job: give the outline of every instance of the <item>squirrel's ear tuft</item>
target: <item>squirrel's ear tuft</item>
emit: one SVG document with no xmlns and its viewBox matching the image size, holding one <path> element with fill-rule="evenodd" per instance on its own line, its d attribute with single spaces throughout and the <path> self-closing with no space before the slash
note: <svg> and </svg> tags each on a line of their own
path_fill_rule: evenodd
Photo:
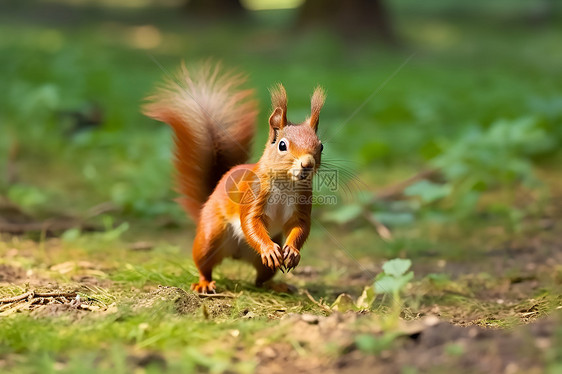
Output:
<svg viewBox="0 0 562 374">
<path fill-rule="evenodd" d="M 322 87 L 317 86 L 311 98 L 311 115 L 309 119 L 309 123 L 312 128 L 317 132 L 319 121 L 319 115 L 325 101 L 326 96 L 324 91 Z"/>
<path fill-rule="evenodd" d="M 286 119 L 287 105 L 287 95 L 285 89 L 281 83 L 278 83 L 270 89 L 271 98 L 272 102 L 272 108 L 274 109 L 279 108 L 283 111 Z"/>
</svg>

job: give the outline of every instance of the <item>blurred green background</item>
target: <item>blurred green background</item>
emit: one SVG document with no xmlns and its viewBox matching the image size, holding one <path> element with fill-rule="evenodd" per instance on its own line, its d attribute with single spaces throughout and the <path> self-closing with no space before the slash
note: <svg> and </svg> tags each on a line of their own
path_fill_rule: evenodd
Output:
<svg viewBox="0 0 562 374">
<path fill-rule="evenodd" d="M 0 302 L 0 371 L 9 373 L 162 372 L 182 372 L 271 372 L 268 361 L 278 362 L 282 372 L 292 372 L 295 363 L 327 373 L 317 362 L 335 370 L 376 368 L 395 360 L 396 372 L 418 372 L 401 364 L 426 362 L 439 367 L 439 350 L 444 351 L 457 372 L 470 372 L 469 362 L 487 365 L 503 358 L 505 371 L 524 371 L 528 362 L 538 362 L 536 372 L 560 369 L 560 318 L 544 324 L 544 317 L 560 308 L 562 185 L 562 6 L 554 0 L 476 0 L 469 2 L 434 0 L 189 0 L 7 0 L 0 5 L 0 297 L 12 297 L 34 289 L 54 291 L 75 287 L 97 312 L 79 310 L 74 304 L 37 306 L 22 298 L 20 303 Z M 309 113 L 309 97 L 317 83 L 328 90 L 320 126 L 325 166 L 339 171 L 338 204 L 313 208 L 313 228 L 298 269 L 276 278 L 298 286 L 300 293 L 291 295 L 253 287 L 254 271 L 239 261 L 226 261 L 214 273 L 219 291 L 228 297 L 203 299 L 185 291 L 199 276 L 189 256 L 194 227 L 174 201 L 170 128 L 139 113 L 144 98 L 184 61 L 188 66 L 210 58 L 247 73 L 262 105 L 252 159 L 260 157 L 267 132 L 270 106 L 268 88 L 281 81 L 289 93 L 289 120 L 302 121 Z M 344 298 L 356 297 L 383 274 L 380 264 L 392 257 L 412 258 L 413 272 L 403 285 L 402 304 L 379 294 L 375 303 L 348 319 L 326 317 Z M 409 338 L 403 356 L 389 356 L 395 332 L 381 336 L 386 320 L 417 320 L 428 314 L 471 329 L 456 338 L 441 328 L 433 333 L 443 341 L 440 349 L 432 338 Z M 505 328 L 538 320 L 532 327 L 538 342 L 517 341 L 517 334 L 505 335 L 492 346 L 483 341 L 500 335 L 473 335 L 474 327 Z M 311 313 L 322 319 L 305 322 L 334 335 L 310 334 L 291 318 Z M 469 336 L 480 349 L 462 353 Z M 389 354 L 374 362 L 368 358 L 384 351 Z M 410 343 L 427 341 L 414 352 Z M 350 329 L 343 340 L 341 324 Z M 312 335 L 310 342 L 297 340 Z"/>
<path fill-rule="evenodd" d="M 351 185 L 352 204 L 365 206 L 386 224 L 410 222 L 412 217 L 450 220 L 481 213 L 482 194 L 500 192 L 504 206 L 491 210 L 516 219 L 523 214 L 516 206 L 518 188 L 538 188 L 537 168 L 556 168 L 562 136 L 562 62 L 560 4 L 548 0 L 478 1 L 464 3 L 434 0 L 350 1 L 247 0 L 243 1 L 124 0 L 44 0 L 3 2 L 0 6 L 0 193 L 30 214 L 47 217 L 56 212 L 78 217 L 102 203 L 109 203 L 115 215 L 131 219 L 162 217 L 181 222 L 185 219 L 174 201 L 171 179 L 171 136 L 168 128 L 139 114 L 143 98 L 167 75 L 156 63 L 173 72 L 183 59 L 188 65 L 210 57 L 249 74 L 249 86 L 255 87 L 261 103 L 259 134 L 253 154 L 259 158 L 265 136 L 269 109 L 268 86 L 281 81 L 289 94 L 289 118 L 300 122 L 306 115 L 313 86 L 321 83 L 329 93 L 320 124 L 326 158 L 347 174 L 351 184 L 341 188 L 343 196 Z M 407 194 L 416 202 L 405 207 L 371 202 L 368 196 L 382 186 L 402 181 L 422 170 L 436 168 L 443 174 L 437 181 L 418 182 Z M 326 216 L 328 221 L 346 222 L 355 219 L 360 208 L 347 208 Z"/>
</svg>

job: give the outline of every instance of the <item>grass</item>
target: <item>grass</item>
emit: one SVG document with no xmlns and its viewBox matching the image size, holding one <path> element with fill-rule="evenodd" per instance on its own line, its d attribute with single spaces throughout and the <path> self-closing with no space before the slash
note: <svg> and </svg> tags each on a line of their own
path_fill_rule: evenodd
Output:
<svg viewBox="0 0 562 374">
<path fill-rule="evenodd" d="M 326 310 L 341 292 L 357 293 L 368 283 L 370 259 L 362 258 L 359 266 L 368 274 L 351 271 L 358 265 L 348 258 L 346 264 L 336 257 L 324 263 L 313 260 L 320 256 L 321 247 L 312 245 L 302 267 L 314 262 L 319 273 L 311 276 L 297 273 L 285 279 L 303 289 L 307 289 L 326 306 L 321 308 L 300 292 L 291 296 L 252 287 L 252 271 L 249 266 L 231 260 L 218 269 L 218 286 L 228 297 L 203 299 L 184 291 L 196 277 L 195 270 L 178 245 L 159 245 L 147 252 L 127 249 L 127 242 L 118 237 L 108 240 L 98 233 L 80 235 L 78 239 L 68 242 L 50 238 L 44 245 L 44 257 L 35 255 L 36 245 L 32 242 L 15 238 L 6 240 L 0 251 L 4 256 L 1 264 L 31 272 L 27 286 L 2 287 L 2 297 L 20 294 L 27 288 L 80 288 L 83 296 L 93 299 L 102 308 L 99 312 L 73 311 L 60 314 L 53 312 L 23 312 L 4 317 L 0 328 L 1 346 L 7 372 L 35 372 L 49 368 L 64 372 L 75 372 L 82 362 L 83 367 L 90 365 L 92 372 L 102 372 L 108 369 L 127 372 L 131 367 L 148 365 L 142 370 L 160 372 L 164 364 L 168 371 L 189 370 L 252 372 L 259 363 L 252 354 L 267 347 L 288 344 L 305 355 L 334 358 L 343 353 L 349 343 L 331 339 L 316 348 L 304 343 L 294 326 L 287 323 L 297 315 L 326 315 Z M 458 324 L 502 328 L 512 327 L 547 315 L 560 304 L 556 275 L 540 278 L 540 287 L 523 296 L 511 294 L 511 281 L 484 271 L 450 279 L 446 270 L 423 277 L 424 267 L 434 267 L 423 257 L 414 255 L 414 268 L 420 271 L 415 281 L 406 288 L 402 302 L 403 315 L 407 320 L 416 319 L 418 314 L 436 313 L 445 319 Z M 396 345 L 389 345 L 403 332 L 391 330 L 380 339 L 364 337 L 388 325 L 385 317 L 393 300 L 377 298 L 372 315 L 359 324 L 344 322 L 351 339 L 359 339 L 359 349 L 366 354 L 377 354 Z M 514 280 L 521 273 L 513 270 L 509 276 Z M 473 258 L 474 265 L 483 264 Z"/>
<path fill-rule="evenodd" d="M 251 23 L 202 24 L 171 10 L 155 9 L 150 18 L 141 11 L 110 10 L 98 19 L 99 9 L 67 7 L 82 17 L 60 21 L 48 15 L 32 21 L 32 5 L 0 11 L 0 82 L 0 123 L 0 171 L 15 165 L 15 177 L 0 175 L 0 193 L 37 219 L 63 215 L 88 218 L 103 203 L 112 209 L 87 220 L 104 228 L 91 234 L 73 228 L 52 239 L 42 233 L 19 237 L 3 236 L 0 245 L 0 298 L 14 296 L 29 290 L 75 289 L 99 311 L 64 310 L 52 305 L 0 316 L 0 371 L 8 373 L 145 372 L 250 372 L 275 369 L 277 360 L 289 362 L 295 370 L 329 368 L 397 354 L 410 343 L 401 340 L 424 315 L 435 315 L 460 326 L 480 326 L 511 331 L 521 324 L 538 321 L 560 308 L 561 267 L 556 262 L 560 246 L 557 202 L 562 191 L 558 166 L 561 130 L 559 23 L 546 23 L 537 28 L 507 22 L 477 22 L 471 17 L 446 18 L 430 6 L 419 14 L 399 4 L 394 15 L 403 45 L 399 47 L 349 42 L 326 30 L 295 31 L 289 23 L 294 11 L 254 13 Z M 189 284 L 198 278 L 189 250 L 195 227 L 172 201 L 169 130 L 139 114 L 141 101 L 164 75 L 152 58 L 172 71 L 182 59 L 192 62 L 211 56 L 246 71 L 262 105 L 254 158 L 260 157 L 269 103 L 267 88 L 277 81 L 284 82 L 290 97 L 289 119 L 305 118 L 313 86 L 320 82 L 329 92 L 320 130 L 326 147 L 326 157 L 361 180 L 348 193 L 339 190 L 340 207 L 315 207 L 315 223 L 301 263 L 294 273 L 278 277 L 301 290 L 291 295 L 253 287 L 253 269 L 236 261 L 226 261 L 216 272 L 217 284 L 227 297 L 199 298 L 189 292 Z M 531 141 L 518 143 L 511 158 L 523 178 L 493 180 L 462 216 L 451 203 L 421 203 L 417 200 L 378 206 L 390 223 L 393 239 L 386 242 L 361 218 L 337 224 L 324 219 L 327 213 L 368 198 L 376 191 L 432 166 L 435 160 L 479 130 L 482 141 L 503 144 L 504 140 L 486 136 L 504 118 L 512 129 L 523 119 L 533 118 L 533 134 L 551 142 L 537 151 Z M 329 308 L 342 292 L 357 298 L 365 286 L 371 285 L 384 260 L 397 257 L 411 258 L 416 278 L 404 289 L 400 325 L 395 331 L 385 330 L 384 318 L 393 300 L 378 297 L 370 313 L 333 314 Z M 73 132 L 74 122 L 64 111 L 87 113 L 98 106 L 104 115 L 101 127 Z M 471 348 L 453 340 L 442 349 L 450 359 L 471 355 Z M 559 355 L 545 347 L 545 356 L 537 356 L 543 367 L 560 365 Z M 560 335 L 559 317 L 549 331 Z M 376 90 L 377 94 L 356 113 L 356 109 Z M 133 249 L 138 242 L 149 242 L 146 249 Z M 535 178 L 540 184 L 521 184 Z"/>
</svg>

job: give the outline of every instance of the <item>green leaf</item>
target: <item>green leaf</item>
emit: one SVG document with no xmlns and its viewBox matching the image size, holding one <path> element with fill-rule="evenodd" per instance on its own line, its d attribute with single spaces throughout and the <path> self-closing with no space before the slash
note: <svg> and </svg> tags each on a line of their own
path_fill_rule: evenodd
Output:
<svg viewBox="0 0 562 374">
<path fill-rule="evenodd" d="M 398 277 L 387 275 L 386 274 L 379 279 L 375 281 L 374 287 L 376 294 L 392 294 L 400 291 L 413 277 L 413 271 Z"/>
<path fill-rule="evenodd" d="M 81 230 L 78 228 L 72 228 L 67 230 L 62 234 L 61 239 L 66 242 L 69 242 L 77 240 L 80 236 L 81 234 Z"/>
<path fill-rule="evenodd" d="M 385 274 L 394 276 L 398 277 L 406 273 L 411 266 L 412 262 L 408 259 L 404 259 L 396 258 L 398 259 L 393 259 L 386 262 L 383 266 L 383 270 Z"/>
<path fill-rule="evenodd" d="M 406 196 L 418 196 L 425 203 L 430 203 L 441 199 L 450 195 L 452 191 L 452 186 L 449 184 L 437 184 L 426 180 L 422 180 L 418 182 L 409 186 L 403 191 Z"/>
<path fill-rule="evenodd" d="M 339 209 L 326 213 L 323 217 L 325 221 L 332 222 L 339 224 L 344 224 L 350 222 L 354 220 L 360 216 L 363 210 L 362 206 L 358 204 L 352 204 L 350 205 L 346 205 Z"/>
<path fill-rule="evenodd" d="M 403 226 L 411 223 L 415 221 L 414 215 L 410 212 L 393 212 L 387 211 L 389 212 L 377 212 L 372 215 L 375 219 L 383 224 L 391 226 Z"/>
</svg>

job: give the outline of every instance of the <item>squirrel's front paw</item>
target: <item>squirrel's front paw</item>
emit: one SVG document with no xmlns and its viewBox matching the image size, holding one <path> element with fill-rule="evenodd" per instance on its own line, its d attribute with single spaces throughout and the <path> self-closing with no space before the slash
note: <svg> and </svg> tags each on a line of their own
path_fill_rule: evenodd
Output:
<svg viewBox="0 0 562 374">
<path fill-rule="evenodd" d="M 262 263 L 267 267 L 274 269 L 280 268 L 283 264 L 284 258 L 281 248 L 278 244 L 273 243 L 273 245 L 266 249 L 262 251 L 261 256 Z"/>
<path fill-rule="evenodd" d="M 283 250 L 284 256 L 284 264 L 285 266 L 287 271 L 289 271 L 296 267 L 300 261 L 301 256 L 300 255 L 300 251 L 294 247 L 289 245 L 285 245 Z"/>
</svg>

